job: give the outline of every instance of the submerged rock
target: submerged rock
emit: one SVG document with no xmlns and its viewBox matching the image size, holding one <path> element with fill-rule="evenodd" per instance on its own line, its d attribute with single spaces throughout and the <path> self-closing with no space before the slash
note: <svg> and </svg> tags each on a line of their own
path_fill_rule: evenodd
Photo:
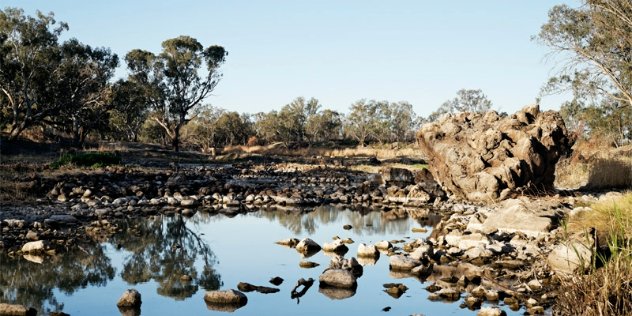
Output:
<svg viewBox="0 0 632 316">
<path fill-rule="evenodd" d="M 288 238 L 276 242 L 276 244 L 277 244 L 293 248 L 294 247 L 299 243 L 299 240 L 295 238 Z"/>
<path fill-rule="evenodd" d="M 133 289 L 127 289 L 119 300 L 117 304 L 118 307 L 140 307 L 142 303 L 141 299 L 141 295 L 137 290 Z"/>
<path fill-rule="evenodd" d="M 481 309 L 477 315 L 478 316 L 505 316 L 506 314 L 507 313 L 497 307 L 483 307 L 485 308 L 481 308 Z"/>
</svg>

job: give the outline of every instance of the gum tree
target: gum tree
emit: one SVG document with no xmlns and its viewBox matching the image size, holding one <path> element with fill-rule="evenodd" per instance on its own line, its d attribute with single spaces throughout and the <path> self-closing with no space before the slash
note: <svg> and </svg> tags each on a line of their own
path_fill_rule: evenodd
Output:
<svg viewBox="0 0 632 316">
<path fill-rule="evenodd" d="M 632 3 L 628 0 L 582 0 L 580 8 L 572 8 L 566 5 L 555 6 L 549 12 L 549 21 L 541 27 L 541 32 L 533 39 L 551 49 L 548 57 L 558 60 L 557 74 L 541 89 L 543 95 L 571 90 L 577 99 L 606 97 L 628 107 L 632 104 Z"/>
<path fill-rule="evenodd" d="M 3 105 L 3 125 L 10 125 L 9 141 L 15 141 L 22 131 L 41 122 L 48 117 L 58 115 L 61 109 L 53 102 L 46 102 L 52 99 L 50 86 L 61 61 L 60 46 L 58 42 L 58 37 L 64 30 L 68 30 L 68 25 L 62 22 L 57 23 L 52 12 L 47 15 L 37 11 L 37 17 L 25 16 L 23 9 L 11 8 L 0 10 L 0 91 L 3 95 L 3 102 L 9 105 Z"/>
<path fill-rule="evenodd" d="M 179 151 L 180 135 L 181 128 L 190 121 L 192 116 L 197 115 L 196 111 L 216 87 L 223 75 L 218 70 L 224 62 L 227 53 L 222 46 L 212 46 L 205 48 L 194 38 L 187 36 L 182 36 L 162 42 L 163 52 L 157 56 L 149 52 L 136 49 L 126 55 L 126 60 L 131 73 L 130 78 L 143 83 L 146 87 L 144 93 L 152 109 L 151 119 L 162 127 L 171 140 L 173 151 Z"/>
</svg>

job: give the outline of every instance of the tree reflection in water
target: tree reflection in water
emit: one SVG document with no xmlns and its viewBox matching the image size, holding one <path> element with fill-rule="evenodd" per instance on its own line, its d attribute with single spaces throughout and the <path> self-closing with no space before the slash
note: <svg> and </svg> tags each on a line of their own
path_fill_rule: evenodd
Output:
<svg viewBox="0 0 632 316">
<path fill-rule="evenodd" d="M 158 217 L 154 219 L 130 219 L 123 226 L 135 233 L 117 234 L 110 242 L 132 253 L 124 259 L 121 278 L 132 285 L 153 280 L 158 283 L 157 294 L 179 300 L 192 297 L 200 287 L 206 290 L 218 290 L 222 284 L 220 275 L 212 268 L 217 261 L 208 244 L 204 241 L 186 225 L 188 221 L 195 224 L 199 217 L 195 217 L 186 221 L 180 216 L 173 217 Z M 196 262 L 199 258 L 203 264 L 200 272 L 196 267 Z M 189 276 L 193 279 L 189 281 L 180 279 L 184 276 Z"/>
<path fill-rule="evenodd" d="M 116 273 L 105 253 L 105 246 L 95 243 L 77 246 L 65 254 L 44 258 L 42 263 L 31 262 L 20 256 L 10 257 L 4 253 L 0 253 L 0 302 L 19 304 L 32 307 L 38 310 L 38 314 L 44 314 L 53 311 L 62 311 L 65 305 L 59 302 L 53 293 L 55 288 L 67 295 L 72 295 L 76 290 L 89 286 L 105 286 L 107 282 L 113 279 Z M 41 257 L 32 256 L 30 260 L 37 259 L 41 261 Z"/>
<path fill-rule="evenodd" d="M 331 222 L 335 222 L 345 224 L 350 224 L 354 233 L 360 235 L 398 234 L 403 235 L 411 232 L 411 223 L 408 219 L 411 211 L 397 210 L 386 212 L 365 208 L 357 210 L 341 209 L 330 206 L 316 207 L 313 211 L 307 213 L 299 211 L 259 211 L 254 214 L 255 216 L 269 219 L 271 221 L 278 221 L 279 224 L 288 229 L 297 235 L 305 232 L 310 235 L 314 233 L 320 224 L 327 224 Z M 412 211 L 415 215 L 420 213 L 424 214 L 424 218 L 415 220 L 422 226 L 432 226 L 440 220 L 441 216 L 434 215 L 428 210 L 419 209 Z"/>
</svg>

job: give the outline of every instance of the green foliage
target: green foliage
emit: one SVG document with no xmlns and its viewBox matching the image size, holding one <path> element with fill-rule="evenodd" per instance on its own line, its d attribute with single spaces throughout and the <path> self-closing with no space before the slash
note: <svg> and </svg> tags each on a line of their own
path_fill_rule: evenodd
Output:
<svg viewBox="0 0 632 316">
<path fill-rule="evenodd" d="M 77 154 L 66 154 L 62 156 L 59 160 L 55 162 L 50 165 L 51 168 L 58 168 L 64 165 L 72 165 L 84 167 L 101 167 L 111 165 L 117 165 L 121 163 L 121 157 L 117 153 L 97 152 L 87 152 L 89 153 Z"/>
<path fill-rule="evenodd" d="M 483 90 L 470 90 L 462 89 L 457 92 L 457 97 L 451 100 L 446 101 L 434 112 L 428 117 L 428 121 L 436 121 L 443 115 L 447 113 L 465 112 L 474 113 L 485 113 L 491 109 L 492 103 L 482 91 Z"/>
<path fill-rule="evenodd" d="M 142 87 L 142 96 L 151 108 L 151 118 L 163 128 L 171 140 L 173 150 L 179 151 L 180 135 L 180 129 L 190 121 L 190 117 L 198 114 L 191 112 L 196 110 L 215 88 L 223 75 L 219 71 L 220 66 L 225 62 L 225 57 L 228 53 L 220 46 L 211 46 L 205 49 L 196 39 L 188 36 L 181 36 L 176 38 L 166 40 L 162 44 L 163 51 L 158 56 L 150 52 L 137 49 L 130 52 L 125 57 L 130 73 L 128 80 L 139 83 Z M 200 71 L 205 64 L 206 73 Z"/>
<path fill-rule="evenodd" d="M 629 36 L 632 32 L 632 3 L 627 0 L 582 0 L 579 8 L 572 8 L 566 5 L 559 5 L 552 8 L 549 12 L 549 21 L 541 27 L 541 32 L 533 38 L 541 44 L 550 48 L 549 58 L 558 58 L 557 74 L 541 89 L 543 95 L 570 90 L 574 93 L 576 99 L 582 99 L 600 97 L 606 97 L 619 102 L 628 106 L 632 105 L 632 42 Z"/>
</svg>

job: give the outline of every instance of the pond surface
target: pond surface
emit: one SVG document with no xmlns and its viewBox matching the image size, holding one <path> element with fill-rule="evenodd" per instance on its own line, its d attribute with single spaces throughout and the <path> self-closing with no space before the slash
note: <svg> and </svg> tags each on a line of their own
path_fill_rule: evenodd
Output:
<svg viewBox="0 0 632 316">
<path fill-rule="evenodd" d="M 135 287 L 142 295 L 141 315 L 206 315 L 220 312 L 208 309 L 203 297 L 207 290 L 237 289 L 238 282 L 247 282 L 254 285 L 276 287 L 268 281 L 277 276 L 284 279 L 277 294 L 246 293 L 249 303 L 233 312 L 238 315 L 379 315 L 385 307 L 391 307 L 390 314 L 399 315 L 423 314 L 428 315 L 476 315 L 477 311 L 459 308 L 461 301 L 449 303 L 429 301 L 425 283 L 408 275 L 389 271 L 389 258 L 383 254 L 376 262 L 360 262 L 366 265 L 355 292 L 319 290 L 318 278 L 332 258 L 321 251 L 306 259 L 293 249 L 277 245 L 275 241 L 292 237 L 300 239 L 308 237 L 320 244 L 332 241 L 333 236 L 354 239 L 345 258 L 356 256 L 358 243 L 370 244 L 383 240 L 404 240 L 408 242 L 428 235 L 440 216 L 431 216 L 417 221 L 409 217 L 387 217 L 381 212 L 364 213 L 330 207 L 322 207 L 308 213 L 257 211 L 232 217 L 199 213 L 190 218 L 177 217 L 157 217 L 153 219 L 130 219 L 120 226 L 126 233 L 119 233 L 103 244 L 83 244 L 65 254 L 46 258 L 34 257 L 10 257 L 0 253 L 0 301 L 36 307 L 39 316 L 59 309 L 71 315 L 122 315 L 115 304 L 126 289 Z M 301 298 L 291 298 L 291 290 L 300 278 L 312 278 L 316 281 Z M 398 300 L 383 291 L 383 283 L 402 283 L 409 288 Z M 307 270 L 298 266 L 303 259 L 319 263 L 318 267 Z M 428 233 L 412 233 L 412 227 L 427 227 Z M 506 306 L 500 306 L 510 315 L 517 315 L 525 312 L 513 312 Z M 192 276 L 192 281 L 181 281 L 182 274 Z M 342 228 L 348 224 L 353 226 L 349 231 Z"/>
</svg>

